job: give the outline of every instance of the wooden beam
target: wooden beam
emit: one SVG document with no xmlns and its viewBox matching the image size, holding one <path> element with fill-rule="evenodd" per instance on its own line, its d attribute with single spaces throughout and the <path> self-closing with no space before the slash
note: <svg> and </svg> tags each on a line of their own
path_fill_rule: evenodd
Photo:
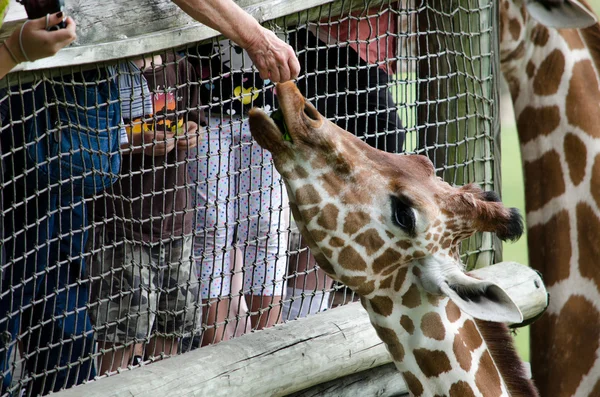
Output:
<svg viewBox="0 0 600 397">
<path fill-rule="evenodd" d="M 218 32 L 197 22 L 182 11 L 170 0 L 106 0 L 99 2 L 76 0 L 65 0 L 66 13 L 76 20 L 78 36 L 77 41 L 54 56 L 34 62 L 24 62 L 12 71 L 26 71 L 103 62 L 126 57 L 131 57 L 181 46 L 219 36 Z M 300 1 L 278 0 L 235 0 L 239 5 L 260 22 L 272 21 L 274 26 L 289 26 L 319 20 L 320 18 L 345 14 L 354 9 L 363 9 L 366 2 L 359 0 L 304 0 Z M 11 0 L 11 8 L 5 22 L 0 30 L 0 40 L 5 38 L 24 21 L 23 7 Z M 369 7 L 388 4 L 391 0 L 369 0 Z"/>
<path fill-rule="evenodd" d="M 247 397 L 284 396 L 320 385 L 326 389 L 340 391 L 339 396 L 356 396 L 352 382 L 365 381 L 377 377 L 394 389 L 403 390 L 403 382 L 399 374 L 393 380 L 388 369 L 382 368 L 371 374 L 361 372 L 390 363 L 391 358 L 371 325 L 367 314 L 359 303 L 352 303 L 334 309 L 215 345 L 195 350 L 169 359 L 70 389 L 59 393 L 59 397 L 85 396 L 90 397 L 125 397 L 156 395 L 180 396 L 203 395 L 214 397 L 242 396 Z M 493 279 L 504 288 L 522 310 L 526 318 L 535 317 L 545 309 L 538 296 L 548 296 L 538 274 L 530 268 L 511 262 L 505 262 L 487 268 L 475 270 L 469 274 Z M 324 383 L 349 376 L 339 385 Z M 382 385 L 370 385 L 376 388 Z M 368 393 L 363 395 L 380 395 Z"/>
<path fill-rule="evenodd" d="M 352 303 L 320 314 L 291 322 L 215 345 L 199 349 L 159 362 L 57 393 L 59 397 L 80 396 L 93 397 L 174 396 L 186 396 L 199 395 L 215 397 L 243 396 L 248 397 L 284 396 L 324 382 L 385 364 L 390 362 L 390 356 L 369 322 L 368 316 L 360 304 Z"/>
<path fill-rule="evenodd" d="M 409 392 L 406 384 L 393 363 L 374 368 L 321 384 L 290 395 L 285 397 L 363 397 L 367 396 L 388 397 L 409 397 Z"/>
</svg>

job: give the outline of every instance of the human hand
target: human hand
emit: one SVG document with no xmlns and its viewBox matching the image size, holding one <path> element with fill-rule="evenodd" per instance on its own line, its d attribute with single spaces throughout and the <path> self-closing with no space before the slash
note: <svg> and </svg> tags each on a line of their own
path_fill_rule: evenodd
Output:
<svg viewBox="0 0 600 397">
<path fill-rule="evenodd" d="M 175 139 L 175 133 L 168 131 L 158 131 L 148 130 L 143 132 L 143 140 L 144 146 L 143 151 L 145 155 L 152 156 L 164 156 L 174 149 L 176 144 Z"/>
<path fill-rule="evenodd" d="M 297 77 L 300 71 L 300 65 L 296 55 L 292 47 L 283 41 L 271 31 L 261 26 L 259 35 L 255 35 L 252 41 L 245 49 L 257 68 L 262 79 L 269 79 L 274 82 L 283 82 Z"/>
<path fill-rule="evenodd" d="M 185 129 L 176 136 L 177 142 L 177 150 L 188 150 L 192 148 L 197 147 L 200 137 L 198 133 L 198 124 L 192 121 L 187 121 Z"/>
<path fill-rule="evenodd" d="M 68 17 L 65 19 L 66 28 L 50 31 L 45 28 L 59 24 L 63 19 L 63 13 L 59 12 L 48 16 L 28 21 L 20 28 L 15 29 L 5 43 L 15 56 L 19 62 L 32 61 L 55 55 L 58 51 L 72 42 L 76 39 L 76 25 L 72 18 Z"/>
</svg>

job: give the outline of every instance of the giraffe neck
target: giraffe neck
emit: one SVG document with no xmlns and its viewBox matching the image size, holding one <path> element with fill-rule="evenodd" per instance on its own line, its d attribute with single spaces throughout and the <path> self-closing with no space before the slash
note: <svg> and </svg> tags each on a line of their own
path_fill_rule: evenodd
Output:
<svg viewBox="0 0 600 397">
<path fill-rule="evenodd" d="M 600 392 L 600 276 L 598 261 L 600 254 L 600 93 L 598 74 L 598 51 L 594 46 L 600 36 L 600 29 L 597 25 L 582 31 L 547 29 L 531 21 L 525 31 L 530 43 L 522 52 L 522 58 L 503 63 L 502 68 L 511 88 L 517 122 L 524 168 L 529 254 L 531 265 L 542 273 L 552 299 L 546 315 L 532 326 L 531 342 L 533 375 L 542 395 L 593 395 Z M 577 330 L 578 338 L 572 338 L 572 330 Z"/>
<path fill-rule="evenodd" d="M 396 274 L 406 278 L 399 291 L 390 288 L 389 298 L 393 303 L 383 297 L 384 292 L 380 289 L 374 297 L 363 299 L 363 303 L 377 333 L 389 350 L 398 369 L 402 374 L 411 392 L 416 396 L 509 396 L 511 391 L 503 379 L 503 373 L 495 363 L 496 357 L 482 334 L 479 323 L 463 312 L 446 297 L 431 295 L 420 287 L 419 272 L 413 265 Z M 519 394 L 535 396 L 534 388 L 525 387 L 532 394 Z M 514 354 L 511 365 L 521 362 Z M 508 333 L 501 329 L 505 336 L 505 341 L 510 345 Z M 487 336 L 498 335 L 497 331 L 487 332 Z M 522 372 L 515 375 L 523 377 Z"/>
</svg>

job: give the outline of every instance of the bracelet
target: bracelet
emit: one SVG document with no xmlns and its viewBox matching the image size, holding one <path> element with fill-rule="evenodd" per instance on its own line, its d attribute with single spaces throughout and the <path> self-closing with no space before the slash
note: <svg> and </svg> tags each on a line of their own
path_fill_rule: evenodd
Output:
<svg viewBox="0 0 600 397">
<path fill-rule="evenodd" d="M 25 52 L 22 40 L 22 36 L 25 25 L 30 21 L 28 20 L 26 20 L 24 24 L 21 27 L 19 35 L 19 42 L 20 48 L 24 57 L 26 61 L 31 62 L 31 61 L 27 56 L 26 52 Z"/>
<path fill-rule="evenodd" d="M 7 44 L 5 39 L 1 44 L 2 45 L 6 48 L 10 55 L 13 61 L 18 65 L 21 62 L 19 62 L 14 54 Z"/>
</svg>

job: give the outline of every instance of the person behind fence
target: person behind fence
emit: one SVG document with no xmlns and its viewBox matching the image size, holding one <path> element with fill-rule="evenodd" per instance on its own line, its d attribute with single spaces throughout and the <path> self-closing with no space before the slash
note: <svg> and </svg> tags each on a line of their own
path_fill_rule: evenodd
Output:
<svg viewBox="0 0 600 397">
<path fill-rule="evenodd" d="M 269 153 L 261 149 L 251 136 L 246 116 L 250 106 L 263 106 L 268 109 L 274 106 L 274 86 L 253 72 L 253 63 L 247 52 L 228 39 L 197 48 L 201 61 L 198 66 L 202 81 L 200 87 L 202 102 L 209 102 L 207 139 L 200 144 L 194 153 L 198 161 L 190 163 L 189 168 L 195 189 L 196 222 L 194 251 L 200 270 L 202 300 L 208 307 L 205 323 L 208 327 L 204 334 L 203 344 L 215 343 L 232 336 L 236 329 L 245 330 L 248 323 L 254 330 L 268 327 L 278 322 L 279 310 L 271 310 L 272 306 L 278 305 L 282 296 L 286 269 L 285 257 L 287 224 L 282 209 L 286 199 L 281 178 L 274 167 Z M 243 281 L 237 290 L 232 289 L 232 284 L 241 270 Z M 222 326 L 226 319 L 240 315 L 242 324 L 232 321 L 229 326 Z M 247 306 L 250 311 L 250 323 L 244 313 Z"/>
<path fill-rule="evenodd" d="M 119 81 L 123 115 L 128 131 L 129 143 L 122 148 L 124 156 L 120 179 L 99 201 L 91 203 L 97 223 L 93 250 L 92 275 L 94 282 L 91 302 L 93 323 L 96 327 L 99 349 L 104 353 L 100 360 L 100 374 L 109 373 L 130 364 L 135 345 L 144 343 L 146 359 L 153 360 L 177 354 L 179 338 L 198 330 L 201 322 L 201 311 L 195 263 L 192 258 L 192 222 L 191 197 L 187 184 L 187 153 L 198 144 L 202 114 L 199 109 L 197 85 L 193 67 L 183 58 L 170 53 L 138 60 L 121 66 Z"/>
<path fill-rule="evenodd" d="M 3 272 L 0 307 L 0 366 L 3 377 L 3 390 L 9 390 L 13 373 L 11 361 L 18 357 L 18 349 L 26 356 L 24 365 L 33 377 L 25 381 L 28 395 L 44 394 L 80 383 L 95 376 L 93 361 L 93 337 L 87 309 L 88 289 L 86 262 L 83 252 L 87 237 L 87 218 L 84 199 L 112 184 L 120 166 L 119 146 L 121 114 L 116 99 L 117 90 L 109 68 L 98 68 L 65 75 L 33 84 L 23 84 L 8 89 L 7 112 L 2 133 L 2 148 L 13 153 L 5 162 L 5 183 L 3 207 L 5 211 L 4 232 L 7 263 Z M 75 39 L 75 22 L 70 18 L 65 18 L 66 28 L 48 31 L 64 19 L 62 12 L 39 19 L 28 21 L 2 45 L 2 64 L 10 66 L 51 55 Z"/>
<path fill-rule="evenodd" d="M 325 18 L 318 24 L 311 24 L 306 28 L 302 28 L 290 35 L 290 43 L 298 50 L 302 77 L 298 82 L 298 87 L 320 112 L 342 128 L 362 138 L 371 146 L 393 153 L 398 153 L 403 150 L 405 131 L 398 115 L 396 102 L 389 88 L 392 77 L 396 70 L 399 35 L 398 26 L 400 16 L 392 6 L 385 8 L 378 7 L 365 11 L 357 11 L 344 18 L 336 17 Z M 291 281 L 288 285 L 282 313 L 284 320 L 292 319 L 325 310 L 329 307 L 329 291 L 334 283 L 317 265 L 300 238 L 298 245 L 300 253 L 290 257 L 290 270 Z"/>
</svg>

